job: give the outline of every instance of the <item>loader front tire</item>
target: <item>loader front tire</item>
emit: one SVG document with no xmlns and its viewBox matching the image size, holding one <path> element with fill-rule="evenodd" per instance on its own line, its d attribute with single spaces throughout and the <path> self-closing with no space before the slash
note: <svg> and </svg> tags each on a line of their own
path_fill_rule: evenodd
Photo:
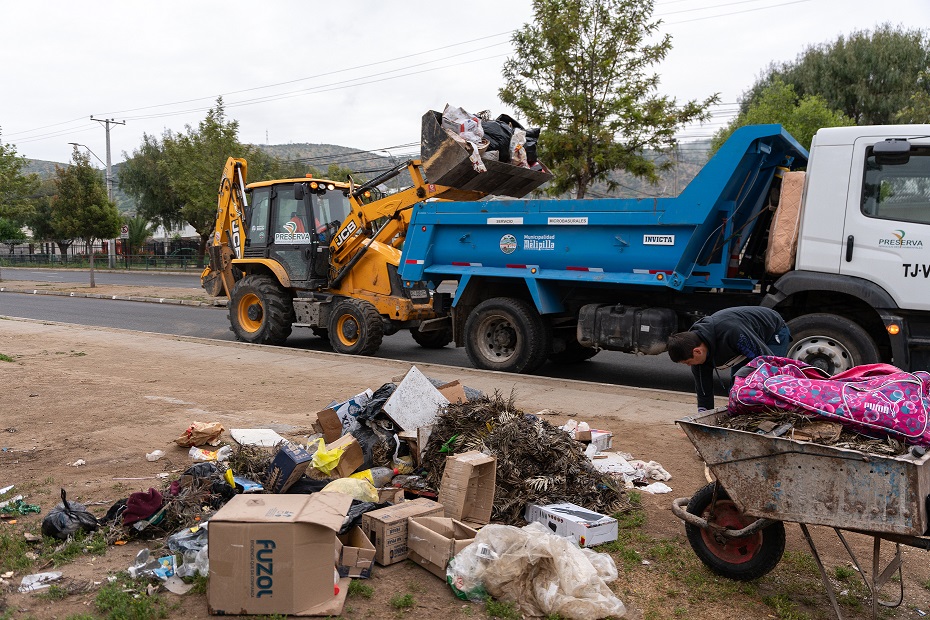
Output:
<svg viewBox="0 0 930 620">
<path fill-rule="evenodd" d="M 548 330 L 541 316 L 526 301 L 503 297 L 484 300 L 469 314 L 465 327 L 466 352 L 473 366 L 480 369 L 520 373 L 531 373 L 545 362 L 549 349 Z"/>
<path fill-rule="evenodd" d="M 247 275 L 237 282 L 233 289 L 228 308 L 231 328 L 238 340 L 251 343 L 277 345 L 283 344 L 291 333 L 295 316 L 291 297 L 273 277 L 264 275 Z"/>
<path fill-rule="evenodd" d="M 382 342 L 384 333 L 383 322 L 376 308 L 371 304 L 362 300 L 346 298 L 335 302 L 331 314 L 328 329 L 328 335 L 331 345 L 335 352 L 356 355 L 372 355 L 377 352 Z"/>
</svg>

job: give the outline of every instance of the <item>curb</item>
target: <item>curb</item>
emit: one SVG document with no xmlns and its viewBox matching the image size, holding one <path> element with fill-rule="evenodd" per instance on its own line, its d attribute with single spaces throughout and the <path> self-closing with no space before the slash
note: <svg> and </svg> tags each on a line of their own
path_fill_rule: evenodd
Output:
<svg viewBox="0 0 930 620">
<path fill-rule="evenodd" d="M 107 295 L 96 293 L 85 293 L 75 292 L 19 289 L 7 287 L 0 287 L 0 292 L 21 293 L 25 294 L 58 296 L 126 301 L 179 305 L 198 307 L 227 307 L 228 299 L 216 299 L 210 302 L 165 298 L 160 298 L 133 296 Z"/>
</svg>

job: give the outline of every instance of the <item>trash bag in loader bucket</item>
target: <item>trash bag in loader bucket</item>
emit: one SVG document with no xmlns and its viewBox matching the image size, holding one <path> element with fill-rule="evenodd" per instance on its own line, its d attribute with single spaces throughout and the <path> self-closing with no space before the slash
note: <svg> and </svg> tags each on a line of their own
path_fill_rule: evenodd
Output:
<svg viewBox="0 0 930 620">
<path fill-rule="evenodd" d="M 450 137 L 441 126 L 442 114 L 436 111 L 429 111 L 422 117 L 421 148 L 421 158 L 427 181 L 434 184 L 452 187 L 457 189 L 478 191 L 490 195 L 497 195 L 519 198 L 524 196 L 551 179 L 550 173 L 485 159 L 486 172 L 476 172 L 469 158 L 470 152 L 465 145 Z"/>
</svg>

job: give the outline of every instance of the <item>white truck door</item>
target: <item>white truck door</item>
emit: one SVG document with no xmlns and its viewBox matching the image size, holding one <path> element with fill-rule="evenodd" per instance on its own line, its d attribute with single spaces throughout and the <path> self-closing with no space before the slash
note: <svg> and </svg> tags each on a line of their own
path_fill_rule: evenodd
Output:
<svg viewBox="0 0 930 620">
<path fill-rule="evenodd" d="M 863 278 L 881 285 L 903 309 L 930 310 L 930 140 L 923 138 L 910 139 L 911 149 L 906 162 L 890 164 L 876 161 L 872 145 L 882 138 L 864 137 L 856 140 L 851 170 L 839 273 Z"/>
</svg>

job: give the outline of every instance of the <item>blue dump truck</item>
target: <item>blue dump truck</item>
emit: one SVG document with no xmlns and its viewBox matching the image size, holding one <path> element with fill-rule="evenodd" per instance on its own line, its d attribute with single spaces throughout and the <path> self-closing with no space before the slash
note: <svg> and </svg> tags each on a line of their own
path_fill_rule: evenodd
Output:
<svg viewBox="0 0 930 620">
<path fill-rule="evenodd" d="M 793 337 L 789 355 L 834 373 L 862 363 L 885 361 L 907 370 L 930 368 L 930 125 L 831 128 L 818 131 L 809 153 L 777 124 L 739 128 L 678 197 L 649 199 L 428 201 L 414 205 L 398 271 L 405 282 L 430 281 L 440 302 L 447 294 L 445 314 L 419 327 L 424 331 L 451 327 L 456 346 L 463 346 L 476 368 L 529 373 L 547 362 L 568 363 L 586 360 L 602 349 L 649 355 L 663 353 L 667 336 L 720 309 L 745 304 L 775 308 L 788 321 Z M 463 155 L 456 160 L 434 145 L 421 153 L 428 182 L 460 187 L 481 181 Z"/>
</svg>

